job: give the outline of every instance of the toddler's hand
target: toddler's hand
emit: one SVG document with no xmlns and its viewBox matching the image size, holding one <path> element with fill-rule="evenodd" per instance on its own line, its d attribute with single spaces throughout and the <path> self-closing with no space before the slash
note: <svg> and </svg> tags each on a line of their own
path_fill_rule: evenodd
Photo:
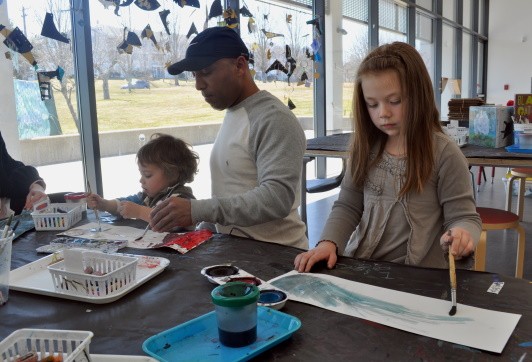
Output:
<svg viewBox="0 0 532 362">
<path fill-rule="evenodd" d="M 92 193 L 87 195 L 87 206 L 92 209 L 103 209 L 103 201 L 102 197 L 96 194 L 95 194 Z"/>
<path fill-rule="evenodd" d="M 135 218 L 139 218 L 139 213 L 140 205 L 134 203 L 129 201 L 121 201 L 118 208 L 118 211 L 123 218 L 131 219 Z"/>
</svg>

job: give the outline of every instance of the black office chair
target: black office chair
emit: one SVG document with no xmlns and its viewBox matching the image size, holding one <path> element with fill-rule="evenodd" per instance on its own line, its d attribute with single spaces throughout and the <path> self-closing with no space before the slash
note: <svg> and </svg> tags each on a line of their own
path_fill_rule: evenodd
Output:
<svg viewBox="0 0 532 362">
<path fill-rule="evenodd" d="M 339 187 L 345 175 L 346 169 L 346 160 L 344 157 L 342 160 L 342 168 L 341 172 L 337 176 L 325 178 L 319 178 L 310 180 L 306 180 L 306 168 L 307 164 L 315 159 L 315 157 L 309 157 L 307 156 L 303 158 L 303 167 L 302 182 L 301 186 L 302 190 L 301 195 L 301 210 L 300 214 L 302 219 L 305 224 L 307 224 L 306 201 L 306 193 L 316 193 L 329 191 L 335 188 Z M 308 232 L 308 226 L 307 229 Z"/>
</svg>

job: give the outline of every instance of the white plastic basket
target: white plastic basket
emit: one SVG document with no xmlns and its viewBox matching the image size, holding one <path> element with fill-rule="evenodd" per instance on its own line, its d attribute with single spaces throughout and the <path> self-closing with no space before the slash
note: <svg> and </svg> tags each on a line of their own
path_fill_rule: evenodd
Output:
<svg viewBox="0 0 532 362">
<path fill-rule="evenodd" d="M 33 218 L 36 230 L 40 231 L 47 230 L 66 230 L 70 228 L 80 221 L 82 216 L 82 209 L 80 204 L 66 203 L 51 203 L 44 209 L 38 211 L 36 210 L 31 213 Z"/>
<path fill-rule="evenodd" d="M 19 357 L 25 356 L 29 353 L 37 353 L 39 361 L 47 357 L 56 356 L 62 356 L 63 362 L 90 362 L 89 346 L 93 333 L 89 331 L 59 330 L 35 329 L 19 329 L 12 333 L 0 342 L 0 361 L 14 361 Z"/>
<path fill-rule="evenodd" d="M 136 280 L 136 269 L 138 258 L 117 254 L 108 254 L 96 251 L 83 251 L 81 254 L 81 261 L 80 272 L 73 271 L 66 267 L 67 262 L 64 260 L 48 266 L 50 272 L 52 277 L 56 292 L 89 297 L 103 297 L 110 296 L 132 285 Z M 86 269 L 91 269 L 92 274 L 86 273 Z"/>
</svg>

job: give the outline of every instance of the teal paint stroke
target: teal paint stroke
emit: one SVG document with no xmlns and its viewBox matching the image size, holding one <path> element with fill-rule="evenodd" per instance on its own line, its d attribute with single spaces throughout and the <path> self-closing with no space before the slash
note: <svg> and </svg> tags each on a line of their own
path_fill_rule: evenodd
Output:
<svg viewBox="0 0 532 362">
<path fill-rule="evenodd" d="M 354 308 L 362 315 L 366 313 L 378 314 L 395 318 L 411 324 L 427 323 L 436 324 L 441 322 L 462 324 L 469 321 L 474 321 L 470 318 L 424 313 L 409 308 L 401 304 L 393 303 L 359 294 L 341 287 L 330 281 L 324 280 L 311 274 L 292 274 L 269 283 L 274 286 L 299 298 L 314 300 L 327 308 L 338 307 L 344 305 Z"/>
<path fill-rule="evenodd" d="M 520 343 L 519 346 L 522 347 L 532 347 L 532 342 L 522 342 L 524 343 Z"/>
</svg>

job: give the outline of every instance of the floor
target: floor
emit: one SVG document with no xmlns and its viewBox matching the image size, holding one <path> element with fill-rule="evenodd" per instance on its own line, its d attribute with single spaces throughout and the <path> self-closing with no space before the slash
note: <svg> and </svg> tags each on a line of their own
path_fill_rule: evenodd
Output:
<svg viewBox="0 0 532 362">
<path fill-rule="evenodd" d="M 515 261 L 516 255 L 517 235 L 513 230 L 499 231 L 496 230 L 487 232 L 487 246 L 486 269 L 487 271 L 511 276 L 515 276 Z M 504 209 L 505 205 L 505 184 L 502 180 L 507 170 L 506 168 L 496 168 L 495 176 L 492 184 L 491 175 L 491 168 L 485 168 L 487 181 L 482 180 L 477 192 L 477 206 L 492 207 Z M 337 196 L 337 192 L 332 195 L 322 199 L 309 203 L 307 207 L 307 214 L 309 239 L 312 248 L 319 239 L 320 233 L 326 221 L 327 216 Z M 525 197 L 524 216 L 522 223 L 526 233 L 525 261 L 524 270 L 524 278 L 532 281 L 532 195 Z M 512 201 L 513 211 L 516 212 L 517 196 L 514 196 Z M 473 167 L 472 170 L 476 178 L 478 171 L 478 167 Z"/>
</svg>

